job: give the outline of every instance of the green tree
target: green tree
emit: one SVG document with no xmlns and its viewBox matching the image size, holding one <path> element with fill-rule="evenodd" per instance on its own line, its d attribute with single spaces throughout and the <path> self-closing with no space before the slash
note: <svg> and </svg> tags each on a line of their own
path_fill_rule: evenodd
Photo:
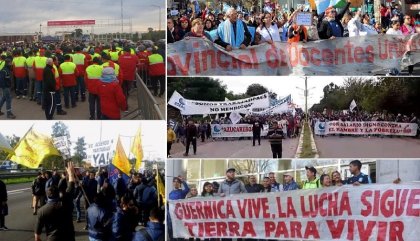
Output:
<svg viewBox="0 0 420 241">
<path fill-rule="evenodd" d="M 245 93 L 247 95 L 251 97 L 252 96 L 254 96 L 269 92 L 267 88 L 259 84 L 255 83 L 250 85 L 249 85 Z"/>
<path fill-rule="evenodd" d="M 60 122 L 55 122 L 52 127 L 52 133 L 51 135 L 54 139 L 54 137 L 67 136 L 69 140 L 70 138 L 70 134 L 68 130 L 68 128 L 63 122 L 59 121 Z"/>
<path fill-rule="evenodd" d="M 6 138 L 9 142 L 10 146 L 13 148 L 15 148 L 20 139 L 21 138 L 13 134 L 12 136 L 6 136 Z M 0 160 L 4 160 L 8 157 L 9 153 L 2 151 L 0 151 Z"/>
<path fill-rule="evenodd" d="M 77 163 L 78 166 L 81 166 L 82 164 L 83 159 L 87 158 L 86 157 L 86 145 L 85 138 L 83 137 L 78 137 L 77 142 L 74 144 L 76 145 L 74 149 L 75 152 L 72 158 L 73 162 Z"/>
<path fill-rule="evenodd" d="M 191 77 L 184 78 L 168 78 L 168 96 L 171 96 L 175 90 L 181 94 L 184 97 L 188 99 L 200 100 L 213 101 L 224 101 L 227 93 L 226 88 L 227 88 L 220 80 L 207 77 L 197 77 L 189 78 Z"/>
</svg>

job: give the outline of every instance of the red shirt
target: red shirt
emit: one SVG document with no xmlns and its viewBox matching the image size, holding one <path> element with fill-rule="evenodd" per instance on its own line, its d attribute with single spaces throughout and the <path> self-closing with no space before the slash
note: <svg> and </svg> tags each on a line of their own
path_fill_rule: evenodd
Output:
<svg viewBox="0 0 420 241">
<path fill-rule="evenodd" d="M 100 99 L 101 113 L 111 119 L 119 119 L 121 118 L 120 114 L 120 110 L 126 110 L 127 108 L 126 99 L 123 93 L 121 86 L 116 82 L 110 83 L 100 82 L 98 86 L 97 93 Z"/>
<path fill-rule="evenodd" d="M 137 56 L 138 56 L 138 61 L 139 59 L 137 67 L 138 67 L 140 71 L 141 70 L 147 71 L 148 67 L 148 57 L 150 54 L 149 52 L 144 51 L 140 52 L 139 52 Z"/>
<path fill-rule="evenodd" d="M 76 86 L 77 84 L 76 79 L 76 75 L 77 77 L 79 73 L 76 67 L 74 71 L 74 72 L 70 74 L 63 74 L 63 72 L 60 65 L 59 71 L 61 79 L 62 79 L 63 86 L 66 87 Z M 66 61 L 64 63 L 69 62 L 73 63 L 70 61 Z"/>
<path fill-rule="evenodd" d="M 135 76 L 135 72 L 138 61 L 138 57 L 129 53 L 125 53 L 121 55 L 120 54 L 118 61 L 119 64 L 121 69 L 124 80 L 132 81 L 136 79 Z"/>
</svg>

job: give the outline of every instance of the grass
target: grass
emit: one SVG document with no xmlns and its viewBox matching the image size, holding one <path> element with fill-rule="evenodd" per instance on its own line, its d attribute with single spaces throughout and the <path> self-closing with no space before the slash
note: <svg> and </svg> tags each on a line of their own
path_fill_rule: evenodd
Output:
<svg viewBox="0 0 420 241">
<path fill-rule="evenodd" d="M 23 177 L 15 178 L 3 179 L 3 181 L 6 185 L 15 184 L 28 183 L 33 181 L 36 176 L 32 176 L 34 177 Z"/>
<path fill-rule="evenodd" d="M 304 133 L 303 140 L 302 151 L 300 155 L 300 158 L 314 158 L 316 153 L 312 150 L 311 139 L 311 133 L 309 125 L 306 121 L 304 124 Z"/>
</svg>

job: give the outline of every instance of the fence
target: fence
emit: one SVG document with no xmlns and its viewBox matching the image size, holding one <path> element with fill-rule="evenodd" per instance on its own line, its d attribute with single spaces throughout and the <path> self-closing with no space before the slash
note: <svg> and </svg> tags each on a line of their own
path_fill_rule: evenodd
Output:
<svg viewBox="0 0 420 241">
<path fill-rule="evenodd" d="M 149 120 L 164 120 L 164 117 L 160 111 L 158 104 L 146 85 L 139 75 L 136 72 L 137 89 L 138 109 L 139 107 L 138 112 L 142 119 Z"/>
</svg>

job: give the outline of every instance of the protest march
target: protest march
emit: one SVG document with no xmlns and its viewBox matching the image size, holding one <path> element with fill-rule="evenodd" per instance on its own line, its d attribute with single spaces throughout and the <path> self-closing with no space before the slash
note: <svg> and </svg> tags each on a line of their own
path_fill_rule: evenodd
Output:
<svg viewBox="0 0 420 241">
<path fill-rule="evenodd" d="M 317 0 L 291 6 L 284 2 L 265 0 L 263 5 L 246 1 L 205 1 L 193 0 L 187 5 L 168 1 L 168 27 L 167 31 L 168 51 L 168 74 L 173 76 L 246 75 L 383 75 L 400 75 L 402 71 L 408 71 L 409 75 L 419 73 L 415 66 L 419 61 L 419 35 L 420 29 L 418 14 L 408 9 L 409 4 L 404 4 L 404 12 L 400 3 L 373 4 L 360 1 L 351 1 Z"/>
</svg>

